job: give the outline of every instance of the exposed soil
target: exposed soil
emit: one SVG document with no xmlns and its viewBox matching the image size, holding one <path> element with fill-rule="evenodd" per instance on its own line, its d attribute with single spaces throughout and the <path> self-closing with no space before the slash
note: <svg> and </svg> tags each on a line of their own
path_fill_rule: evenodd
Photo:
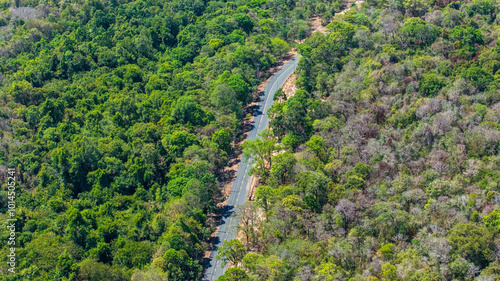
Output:
<svg viewBox="0 0 500 281">
<path fill-rule="evenodd" d="M 353 3 L 356 4 L 357 8 L 361 8 L 361 6 L 364 1 L 365 0 L 360 0 L 356 1 L 349 1 L 348 8 L 345 8 L 347 9 L 341 11 L 338 13 L 335 14 L 338 15 L 342 15 L 344 14 L 351 9 L 351 6 Z"/>
<path fill-rule="evenodd" d="M 322 23 L 322 19 L 318 16 L 316 15 L 312 17 L 311 21 L 311 25 L 312 33 L 319 32 L 326 34 L 326 26 L 323 26 Z"/>
<path fill-rule="evenodd" d="M 254 198 L 255 189 L 259 180 L 260 179 L 256 177 L 252 177 L 250 184 L 250 189 L 249 193 L 247 197 L 247 200 L 251 201 L 255 199 Z"/>
<path fill-rule="evenodd" d="M 315 15 L 311 18 L 310 27 L 313 35 L 316 32 L 320 32 L 324 34 L 326 34 L 326 27 L 322 25 L 322 20 L 319 16 Z M 299 40 L 297 39 L 293 41 L 299 44 L 303 43 L 305 40 L 306 39 Z"/>
<path fill-rule="evenodd" d="M 254 231 L 257 233 L 259 231 L 258 227 L 259 223 L 265 220 L 265 214 L 263 210 L 264 209 L 258 209 L 257 212 L 257 217 L 255 222 L 254 223 Z M 248 248 L 248 244 L 250 242 L 246 240 L 246 236 L 243 230 L 241 229 L 240 228 L 237 232 L 236 239 L 237 239 L 243 242 L 243 241 L 246 243 L 244 243 Z M 258 248 L 258 246 L 256 245 L 254 245 L 255 247 L 249 249 L 249 252 L 257 252 Z M 240 227 L 244 225 L 240 223 Z"/>
<path fill-rule="evenodd" d="M 322 19 L 318 15 L 314 15 L 311 19 L 310 25 L 312 33 L 319 32 L 326 34 L 327 32 L 326 28 L 327 27 L 322 24 Z M 346 12 L 350 10 L 353 3 L 359 8 L 361 8 L 361 4 L 365 1 L 363 0 L 359 0 L 355 1 L 351 0 L 349 2 L 348 0 L 347 8 L 335 14 L 336 15 L 342 15 L 346 13 Z M 301 40 L 295 40 L 296 43 L 303 43 L 305 39 Z"/>
<path fill-rule="evenodd" d="M 287 98 L 287 99 L 294 95 L 295 91 L 299 88 L 295 85 L 297 77 L 295 73 L 293 73 L 288 77 L 282 87 L 282 89 L 284 92 Z"/>
</svg>

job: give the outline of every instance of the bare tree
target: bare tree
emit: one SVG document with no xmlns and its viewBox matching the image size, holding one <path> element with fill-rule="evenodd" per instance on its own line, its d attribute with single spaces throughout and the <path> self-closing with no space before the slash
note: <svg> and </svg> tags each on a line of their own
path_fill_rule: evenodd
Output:
<svg viewBox="0 0 500 281">
<path fill-rule="evenodd" d="M 12 8 L 10 9 L 11 15 L 11 20 L 16 21 L 20 19 L 25 20 L 25 21 L 31 19 L 38 18 L 42 15 L 40 11 L 35 8 L 31 7 L 18 7 L 16 4 L 16 8 Z"/>
<path fill-rule="evenodd" d="M 417 109 L 416 114 L 419 118 L 422 118 L 429 117 L 441 111 L 441 101 L 435 98 L 431 98 L 423 101 L 422 105 Z"/>
<path fill-rule="evenodd" d="M 437 10 L 427 14 L 424 16 L 425 20 L 425 21 L 438 26 L 442 26 L 441 25 L 443 18 L 444 17 L 442 12 Z"/>
<path fill-rule="evenodd" d="M 452 101 L 452 102 L 456 104 L 460 99 L 463 95 L 472 95 L 476 90 L 477 89 L 463 78 L 459 78 L 454 82 L 452 87 L 448 90 L 448 99 Z"/>
<path fill-rule="evenodd" d="M 400 25 L 400 22 L 396 19 L 399 13 L 393 13 L 395 14 L 390 14 L 380 20 L 380 24 L 382 25 L 381 31 L 383 35 L 384 35 L 386 40 L 390 39 L 392 42 L 396 39 L 396 35 Z"/>
<path fill-rule="evenodd" d="M 300 281 L 310 281 L 314 280 L 314 274 L 312 270 L 309 266 L 304 266 L 299 272 L 297 277 L 298 277 Z"/>
<path fill-rule="evenodd" d="M 246 240 L 246 244 L 247 250 L 255 246 L 256 240 L 256 227 L 258 222 L 260 221 L 258 212 L 258 208 L 253 201 L 248 201 L 238 208 L 237 214 L 241 221 L 240 225 L 237 227 L 244 233 Z"/>
<path fill-rule="evenodd" d="M 456 119 L 456 115 L 453 112 L 449 111 L 445 111 L 447 112 L 440 113 L 435 115 L 433 122 L 433 133 L 436 135 L 442 135 L 447 132 L 451 130 L 452 126 L 452 125 Z"/>
<path fill-rule="evenodd" d="M 429 251 L 429 256 L 433 259 L 437 260 L 441 263 L 446 264 L 449 262 L 450 256 L 450 252 L 451 248 L 446 239 L 441 237 L 433 237 L 429 236 L 429 238 L 421 242 L 423 242 L 423 246 Z"/>
<path fill-rule="evenodd" d="M 344 224 L 344 229 L 347 230 L 348 223 L 354 221 L 356 218 L 356 209 L 355 204 L 345 199 L 340 199 L 335 209 L 335 211 L 340 214 L 343 218 Z"/>
<path fill-rule="evenodd" d="M 450 156 L 450 154 L 443 150 L 436 150 L 429 154 L 428 159 L 429 162 L 432 167 L 437 173 L 442 174 L 443 174 L 448 171 L 448 166 L 446 163 L 447 160 Z"/>
</svg>

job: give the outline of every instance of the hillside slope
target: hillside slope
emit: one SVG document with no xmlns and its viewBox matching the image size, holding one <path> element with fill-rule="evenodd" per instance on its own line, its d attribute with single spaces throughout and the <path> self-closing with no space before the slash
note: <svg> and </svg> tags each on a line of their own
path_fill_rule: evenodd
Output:
<svg viewBox="0 0 500 281">
<path fill-rule="evenodd" d="M 215 1 L 72 0 L 59 2 L 53 1 L 17 0 L 0 2 L 0 170 L 15 169 L 17 182 L 16 197 L 16 273 L 7 275 L 8 243 L 1 242 L 0 280 L 197 280 L 201 279 L 203 252 L 209 249 L 208 241 L 214 229 L 207 219 L 207 214 L 218 211 L 216 207 L 221 199 L 219 185 L 225 178 L 223 170 L 233 152 L 232 143 L 240 137 L 240 123 L 246 116 L 246 107 L 252 101 L 257 69 L 264 73 L 290 50 L 290 42 L 307 37 L 311 32 L 306 20 L 316 13 L 329 17 L 346 4 L 335 1 L 316 1 L 312 3 L 289 1 L 244 0 L 235 2 Z M 0 192 L 0 221 L 5 222 L 8 216 L 7 172 L 0 175 L 3 188 Z M 4 227 L 0 232 L 0 241 L 7 241 L 10 232 Z"/>
<path fill-rule="evenodd" d="M 500 46 L 498 42 L 498 5 L 493 1 L 483 0 L 461 1 L 396 1 L 370 0 L 336 18 L 326 26 L 327 35 L 316 33 L 297 46 L 302 57 L 298 65 L 295 94 L 283 102 L 274 104 L 269 112 L 270 124 L 269 143 L 248 142 L 246 152 L 254 158 L 253 174 L 262 179 L 255 193 L 256 201 L 246 204 L 243 215 L 243 240 L 226 245 L 224 258 L 235 264 L 220 280 L 498 280 L 500 253 L 500 158 L 499 154 L 500 132 Z"/>
</svg>

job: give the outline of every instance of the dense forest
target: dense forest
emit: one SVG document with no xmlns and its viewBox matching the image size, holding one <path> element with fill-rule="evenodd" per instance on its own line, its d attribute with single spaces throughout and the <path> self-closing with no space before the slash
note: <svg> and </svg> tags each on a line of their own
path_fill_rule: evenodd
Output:
<svg viewBox="0 0 500 281">
<path fill-rule="evenodd" d="M 219 187 L 229 155 L 234 154 L 232 143 L 240 137 L 240 122 L 248 116 L 244 106 L 251 102 L 257 85 L 256 72 L 264 73 L 283 58 L 295 40 L 301 40 L 312 34 L 307 20 L 316 14 L 329 18 L 346 5 L 337 1 L 251 0 L 222 1 L 192 0 L 83 0 L 54 1 L 36 0 L 0 0 L 0 164 L 2 169 L 15 168 L 18 181 L 16 203 L 16 245 L 17 263 L 16 274 L 7 274 L 8 229 L 0 230 L 1 249 L 0 280 L 201 280 L 203 253 L 210 249 L 209 238 L 214 229 L 207 222 L 207 214 L 214 212 L 221 198 Z M 3 174 L 0 196 L 0 220 L 7 221 L 6 174 Z"/>
<path fill-rule="evenodd" d="M 296 75 L 298 89 L 293 96 L 274 104 L 270 112 L 270 128 L 261 141 L 245 143 L 245 154 L 255 163 L 252 173 L 261 179 L 253 200 L 240 209 L 242 239 L 226 242 L 220 256 L 232 266 L 220 280 L 450 280 L 500 280 L 500 91 L 500 53 L 498 4 L 492 0 L 451 1 L 397 0 L 369 0 L 328 22 L 326 35 L 315 33 L 297 47 L 302 55 Z"/>
<path fill-rule="evenodd" d="M 247 0 L 225 1 L 183 0 L 92 0 L 86 1 L 0 0 L 0 168 L 15 168 L 18 178 L 16 224 L 18 262 L 15 274 L 7 275 L 7 254 L 1 254 L 0 280 L 180 280 L 201 280 L 203 256 L 214 228 L 206 221 L 221 199 L 220 188 L 229 157 L 234 154 L 234 141 L 241 137 L 241 125 L 259 82 L 255 73 L 273 68 L 294 45 L 302 56 L 296 73 L 298 90 L 290 97 L 282 96 L 269 112 L 271 123 L 263 139 L 244 144 L 244 156 L 255 162 L 251 173 L 260 179 L 253 199 L 239 209 L 241 239 L 227 242 L 219 257 L 232 266 L 220 280 L 500 280 L 500 78 L 499 5 L 493 0 L 369 0 L 341 15 L 334 14 L 349 5 L 348 1 L 304 0 Z M 1 175 L 0 220 L 7 221 L 6 175 Z M 307 21 L 316 14 L 326 26 L 327 34 L 313 33 Z M 9 231 L 2 227 L 0 253 L 7 253 Z"/>
</svg>

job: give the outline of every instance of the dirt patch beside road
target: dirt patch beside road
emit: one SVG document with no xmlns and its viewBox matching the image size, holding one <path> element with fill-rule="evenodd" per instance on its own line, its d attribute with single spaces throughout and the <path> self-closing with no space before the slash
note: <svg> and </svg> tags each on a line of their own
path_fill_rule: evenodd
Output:
<svg viewBox="0 0 500 281">
<path fill-rule="evenodd" d="M 287 78 L 287 79 L 282 87 L 282 89 L 284 92 L 287 98 L 287 99 L 294 95 L 295 91 L 299 88 L 295 85 L 297 77 L 295 73 L 291 75 Z"/>
<path fill-rule="evenodd" d="M 311 20 L 311 25 L 312 33 L 319 32 L 326 34 L 326 26 L 323 26 L 322 24 L 322 20 L 319 16 L 315 15 Z"/>
</svg>

